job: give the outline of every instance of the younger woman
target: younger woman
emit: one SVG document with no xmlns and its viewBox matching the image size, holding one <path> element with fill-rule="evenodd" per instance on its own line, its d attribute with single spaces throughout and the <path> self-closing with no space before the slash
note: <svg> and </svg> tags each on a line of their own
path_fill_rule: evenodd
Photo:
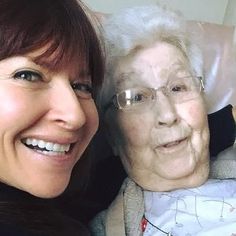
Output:
<svg viewBox="0 0 236 236">
<path fill-rule="evenodd" d="M 1 0 L 0 5 L 0 99 L 0 189 L 0 235 L 85 235 L 86 231 L 81 225 L 60 215 L 44 204 L 42 198 L 53 198 L 61 194 L 68 185 L 73 167 L 78 162 L 98 127 L 98 117 L 93 98 L 95 89 L 100 85 L 103 74 L 103 61 L 98 39 L 81 2 L 74 0 Z"/>
</svg>

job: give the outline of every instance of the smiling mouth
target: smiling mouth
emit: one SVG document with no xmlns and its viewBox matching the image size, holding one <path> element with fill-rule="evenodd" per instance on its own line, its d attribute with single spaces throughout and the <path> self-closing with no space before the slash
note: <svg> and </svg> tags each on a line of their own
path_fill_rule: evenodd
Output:
<svg viewBox="0 0 236 236">
<path fill-rule="evenodd" d="M 41 153 L 48 155 L 64 155 L 69 153 L 72 149 L 74 145 L 75 144 L 61 144 L 49 142 L 47 142 L 43 140 L 34 139 L 26 138 L 27 139 L 23 139 L 22 142 L 26 147 Z"/>
<path fill-rule="evenodd" d="M 159 149 L 161 147 L 166 148 L 170 148 L 178 145 L 188 139 L 186 138 L 181 139 L 176 141 L 171 142 L 161 145 L 158 146 Z"/>
</svg>

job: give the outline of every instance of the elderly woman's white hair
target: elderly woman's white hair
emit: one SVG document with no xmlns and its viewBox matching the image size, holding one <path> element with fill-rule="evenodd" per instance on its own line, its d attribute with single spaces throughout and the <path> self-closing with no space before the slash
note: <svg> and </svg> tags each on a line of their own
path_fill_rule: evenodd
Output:
<svg viewBox="0 0 236 236">
<path fill-rule="evenodd" d="M 105 44 L 107 61 L 106 66 L 105 80 L 97 99 L 101 112 L 112 94 L 110 94 L 115 91 L 115 85 L 113 75 L 115 69 L 118 61 L 123 57 L 125 57 L 136 50 L 152 46 L 155 42 L 162 41 L 169 43 L 179 48 L 186 57 L 189 62 L 190 68 L 192 72 L 199 76 L 203 76 L 202 59 L 200 51 L 193 42 L 193 40 L 187 32 L 185 22 L 180 14 L 167 8 L 167 7 L 159 5 L 150 5 L 148 6 L 139 6 L 126 9 L 117 14 L 111 16 L 103 23 L 104 33 L 103 35 Z"/>
</svg>

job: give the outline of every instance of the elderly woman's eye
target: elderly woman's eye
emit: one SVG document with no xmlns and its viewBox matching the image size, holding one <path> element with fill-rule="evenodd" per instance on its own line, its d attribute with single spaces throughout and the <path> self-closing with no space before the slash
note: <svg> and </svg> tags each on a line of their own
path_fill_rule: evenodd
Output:
<svg viewBox="0 0 236 236">
<path fill-rule="evenodd" d="M 169 88 L 171 93 L 182 93 L 191 91 L 191 84 L 188 80 L 184 79 L 182 80 L 184 81 L 176 81 L 175 83 L 171 84 L 170 88 Z"/>
<path fill-rule="evenodd" d="M 171 92 L 183 92 L 188 91 L 188 90 L 187 86 L 183 84 L 178 84 L 180 85 L 175 85 L 175 86 L 171 88 Z"/>
<path fill-rule="evenodd" d="M 82 98 L 91 98 L 92 94 L 92 86 L 89 84 L 78 83 L 74 83 L 71 85 L 72 87 L 75 91 L 78 96 Z"/>
<path fill-rule="evenodd" d="M 138 102 L 140 102 L 144 100 L 145 98 L 145 96 L 144 95 L 140 93 L 141 94 L 135 94 L 132 100 Z"/>
<path fill-rule="evenodd" d="M 130 100 L 133 102 L 131 103 L 141 103 L 145 102 L 150 99 L 150 94 L 145 91 L 137 91 L 133 92 L 133 93 Z"/>
<path fill-rule="evenodd" d="M 24 70 L 16 72 L 13 76 L 14 79 L 18 79 L 27 81 L 32 82 L 41 81 L 42 79 L 42 77 L 40 73 L 33 71 L 27 70 Z"/>
</svg>

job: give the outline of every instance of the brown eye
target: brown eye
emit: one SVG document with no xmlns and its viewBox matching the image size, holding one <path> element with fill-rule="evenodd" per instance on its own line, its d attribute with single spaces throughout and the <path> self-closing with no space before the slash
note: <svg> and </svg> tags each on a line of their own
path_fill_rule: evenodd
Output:
<svg viewBox="0 0 236 236">
<path fill-rule="evenodd" d="M 87 98 L 91 98 L 92 96 L 92 89 L 91 85 L 87 84 L 79 83 L 74 83 L 70 86 L 72 86 L 73 90 L 75 90 L 76 93 L 79 97 L 87 99 Z"/>
</svg>

